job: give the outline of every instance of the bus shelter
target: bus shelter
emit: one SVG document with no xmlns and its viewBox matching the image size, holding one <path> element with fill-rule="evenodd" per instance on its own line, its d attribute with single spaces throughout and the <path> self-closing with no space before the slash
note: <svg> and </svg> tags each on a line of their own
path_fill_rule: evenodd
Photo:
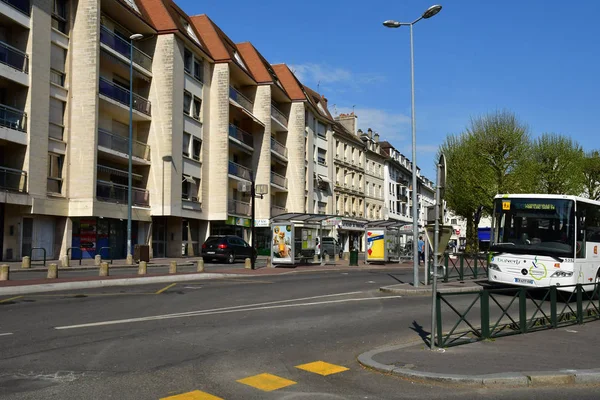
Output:
<svg viewBox="0 0 600 400">
<path fill-rule="evenodd" d="M 406 235 L 406 231 L 401 228 L 409 224 L 412 228 L 412 224 L 404 222 L 392 220 L 382 220 L 380 221 L 372 221 L 367 224 L 365 230 L 365 262 L 390 262 L 388 261 L 400 262 L 402 248 L 401 243 L 401 236 Z"/>
<path fill-rule="evenodd" d="M 273 266 L 280 265 L 293 266 L 313 258 L 317 251 L 317 244 L 322 242 L 323 221 L 336 216 L 321 214 L 291 213 L 285 213 L 271 218 L 270 227 L 272 235 L 271 242 L 271 258 Z"/>
</svg>

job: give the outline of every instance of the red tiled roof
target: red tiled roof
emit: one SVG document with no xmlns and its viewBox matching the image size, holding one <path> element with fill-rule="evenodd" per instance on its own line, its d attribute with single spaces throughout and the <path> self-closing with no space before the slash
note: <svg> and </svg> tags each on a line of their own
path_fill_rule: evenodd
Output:
<svg viewBox="0 0 600 400">
<path fill-rule="evenodd" d="M 249 42 L 245 42 L 236 45 L 246 64 L 250 72 L 258 83 L 273 83 L 274 81 L 273 77 L 268 70 L 266 64 L 265 66 L 266 61 L 258 52 L 256 48 Z"/>
<path fill-rule="evenodd" d="M 271 65 L 276 74 L 279 80 L 282 84 L 289 97 L 293 100 L 298 101 L 302 100 L 302 101 L 306 100 L 306 96 L 302 88 L 302 84 L 298 80 L 286 64 L 279 64 L 275 65 Z"/>
<path fill-rule="evenodd" d="M 121 5 L 127 9 L 132 11 L 132 13 L 154 29 L 155 27 L 149 15 L 149 14 L 143 5 L 140 0 L 134 0 L 140 12 L 139 13 L 134 10 L 126 1 L 122 0 L 117 0 Z"/>
<path fill-rule="evenodd" d="M 232 61 L 234 57 L 232 51 L 227 47 L 235 48 L 234 44 L 222 31 L 207 15 L 204 14 L 190 17 L 194 26 L 203 38 L 207 46 L 209 51 L 215 60 L 216 61 Z"/>
<path fill-rule="evenodd" d="M 322 115 L 318 106 L 319 102 L 321 104 L 325 113 L 324 117 L 331 121 L 335 121 L 334 120 L 329 111 L 327 105 L 327 101 L 324 96 L 321 95 L 315 91 L 308 87 L 304 85 L 302 85 L 305 92 L 310 103 L 320 112 L 318 113 Z"/>
</svg>

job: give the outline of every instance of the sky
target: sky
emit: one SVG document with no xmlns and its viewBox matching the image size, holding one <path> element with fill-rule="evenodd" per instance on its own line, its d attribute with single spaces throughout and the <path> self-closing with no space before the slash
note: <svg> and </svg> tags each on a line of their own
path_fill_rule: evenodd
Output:
<svg viewBox="0 0 600 400">
<path fill-rule="evenodd" d="M 449 134 L 460 133 L 468 126 L 470 119 L 500 110 L 511 111 L 528 126 L 532 137 L 551 132 L 570 136 L 587 151 L 600 148 L 600 131 L 597 122 L 600 112 L 600 0 L 512 0 L 492 1 L 470 0 L 437 0 L 444 7 L 439 14 L 414 25 L 415 91 L 417 164 L 425 176 L 435 181 L 434 159 L 438 148 Z M 422 0 L 393 1 L 389 0 L 306 0 L 295 2 L 268 0 L 252 1 L 230 0 L 209 1 L 175 0 L 188 15 L 207 14 L 236 43 L 250 41 L 270 63 L 288 63 L 304 84 L 325 95 L 332 115 L 355 111 L 360 129 L 371 128 L 412 160 L 410 61 L 410 39 L 408 27 L 393 29 L 383 27 L 382 22 L 389 19 L 412 23 L 434 2 Z"/>
</svg>

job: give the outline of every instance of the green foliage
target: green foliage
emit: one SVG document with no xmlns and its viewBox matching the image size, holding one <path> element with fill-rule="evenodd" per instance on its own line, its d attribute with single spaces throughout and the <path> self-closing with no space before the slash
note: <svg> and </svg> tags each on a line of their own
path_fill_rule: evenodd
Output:
<svg viewBox="0 0 600 400">
<path fill-rule="evenodd" d="M 600 153 L 597 149 L 586 154 L 583 160 L 583 168 L 582 166 L 584 185 L 584 191 L 590 199 L 600 200 Z"/>
</svg>

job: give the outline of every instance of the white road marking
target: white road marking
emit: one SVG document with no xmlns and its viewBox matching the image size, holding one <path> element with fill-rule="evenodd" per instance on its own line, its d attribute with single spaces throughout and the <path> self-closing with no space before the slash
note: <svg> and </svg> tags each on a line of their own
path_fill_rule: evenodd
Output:
<svg viewBox="0 0 600 400">
<path fill-rule="evenodd" d="M 381 297 L 376 297 L 353 299 L 344 299 L 305 303 L 293 304 L 283 304 L 268 306 L 263 306 L 241 309 L 238 307 L 214 311 L 202 311 L 174 314 L 168 314 L 146 317 L 107 321 L 75 325 L 55 327 L 56 330 L 61 330 L 112 325 L 131 323 L 149 321 L 178 318 L 211 315 L 253 311 L 257 311 L 281 308 L 286 308 L 306 306 L 310 306 L 348 302 L 371 301 L 376 300 L 397 299 L 403 296 L 383 296 Z"/>
<path fill-rule="evenodd" d="M 367 283 L 371 284 L 375 284 L 377 282 L 373 281 L 368 281 Z"/>
<path fill-rule="evenodd" d="M 0 333 L 0 336 L 4 336 L 13 335 L 13 333 Z"/>
</svg>

